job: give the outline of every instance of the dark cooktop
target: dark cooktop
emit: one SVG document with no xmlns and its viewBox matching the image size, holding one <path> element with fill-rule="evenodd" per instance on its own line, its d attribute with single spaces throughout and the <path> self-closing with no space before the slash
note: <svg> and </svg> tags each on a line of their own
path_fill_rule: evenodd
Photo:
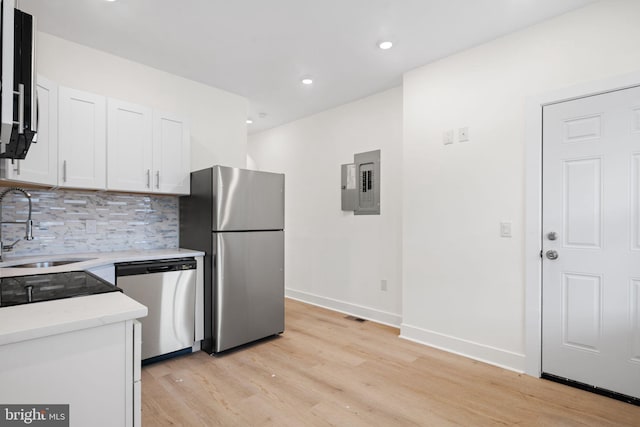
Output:
<svg viewBox="0 0 640 427">
<path fill-rule="evenodd" d="M 4 307 L 23 304 L 104 293 L 122 291 L 121 289 L 90 273 L 83 271 L 66 272 L 0 278 L 0 307 Z"/>
</svg>

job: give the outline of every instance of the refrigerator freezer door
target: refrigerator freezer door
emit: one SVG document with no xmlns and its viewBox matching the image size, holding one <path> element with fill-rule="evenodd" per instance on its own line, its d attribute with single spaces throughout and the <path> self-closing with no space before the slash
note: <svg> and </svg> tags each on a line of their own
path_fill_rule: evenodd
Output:
<svg viewBox="0 0 640 427">
<path fill-rule="evenodd" d="M 214 264 L 216 278 L 214 302 L 215 306 L 214 325 L 214 352 L 219 352 L 284 331 L 284 231 L 261 231 L 259 232 L 227 232 L 214 234 L 215 245 Z"/>
<path fill-rule="evenodd" d="M 215 204 L 214 221 L 214 231 L 279 230 L 284 229 L 284 174 L 255 171 L 228 167 L 216 166 L 213 169 L 213 188 Z"/>
</svg>

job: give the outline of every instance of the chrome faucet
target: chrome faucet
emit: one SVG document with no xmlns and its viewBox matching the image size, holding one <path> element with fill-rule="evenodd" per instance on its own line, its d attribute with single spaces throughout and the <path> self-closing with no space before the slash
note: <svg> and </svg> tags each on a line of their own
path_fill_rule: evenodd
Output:
<svg viewBox="0 0 640 427">
<path fill-rule="evenodd" d="M 0 193 L 0 206 L 6 194 L 13 192 L 21 193 L 28 199 L 28 218 L 24 221 L 0 221 L 0 261 L 2 261 L 2 256 L 5 251 L 11 251 L 13 248 L 21 239 L 19 239 L 9 245 L 5 245 L 2 241 L 1 237 L 2 225 L 5 224 L 25 224 L 25 235 L 24 239 L 28 241 L 33 240 L 33 222 L 31 217 L 32 215 L 32 207 L 31 194 L 23 189 L 15 187 L 11 187 Z"/>
</svg>

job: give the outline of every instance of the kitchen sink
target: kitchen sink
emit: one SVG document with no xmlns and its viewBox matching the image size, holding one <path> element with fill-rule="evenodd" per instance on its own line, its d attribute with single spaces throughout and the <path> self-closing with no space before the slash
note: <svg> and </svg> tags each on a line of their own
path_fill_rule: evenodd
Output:
<svg viewBox="0 0 640 427">
<path fill-rule="evenodd" d="M 33 262 L 8 266 L 8 268 L 46 268 L 76 263 L 90 260 L 95 258 L 81 258 L 77 259 L 69 259 L 53 260 L 49 260 L 37 262 Z"/>
</svg>

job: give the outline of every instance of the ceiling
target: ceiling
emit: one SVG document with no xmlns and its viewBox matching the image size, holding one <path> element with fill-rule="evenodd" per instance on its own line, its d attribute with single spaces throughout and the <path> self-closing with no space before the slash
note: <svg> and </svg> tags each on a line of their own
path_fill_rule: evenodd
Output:
<svg viewBox="0 0 640 427">
<path fill-rule="evenodd" d="M 248 115 L 254 122 L 247 127 L 250 133 L 274 127 L 401 84 L 404 72 L 452 54 L 590 3 L 595 0 L 228 0 L 119 0 L 112 2 L 101 0 L 19 0 L 19 7 L 37 17 L 39 30 L 246 97 L 250 105 Z M 385 51 L 378 49 L 377 43 L 383 40 L 393 40 L 394 48 Z M 309 75 L 315 82 L 307 87 L 299 81 Z"/>
</svg>

